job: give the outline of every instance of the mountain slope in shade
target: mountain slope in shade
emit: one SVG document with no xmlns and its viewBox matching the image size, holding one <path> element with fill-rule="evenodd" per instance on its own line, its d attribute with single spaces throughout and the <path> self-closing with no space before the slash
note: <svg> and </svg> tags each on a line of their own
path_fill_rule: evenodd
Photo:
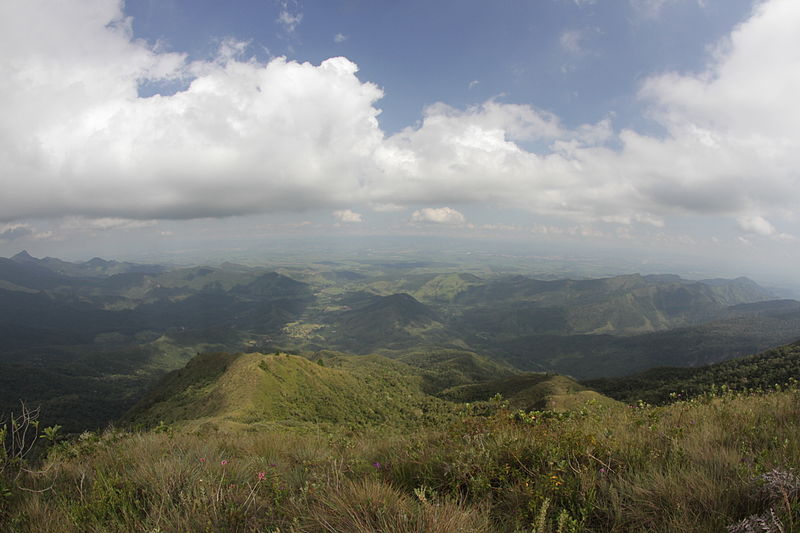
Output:
<svg viewBox="0 0 800 533">
<path fill-rule="evenodd" d="M 71 280 L 48 269 L 36 263 L 21 263 L 12 259 L 0 258 L 0 281 L 7 282 L 17 286 L 35 290 L 40 290 L 53 289 L 60 286 L 70 285 Z"/>
<path fill-rule="evenodd" d="M 514 338 L 507 341 L 487 342 L 478 347 L 484 352 L 507 361 L 515 367 L 527 370 L 548 370 L 584 379 L 627 375 L 657 366 L 701 366 L 760 352 L 774 346 L 794 341 L 800 338 L 800 305 L 793 301 L 778 300 L 730 308 L 723 313 L 724 318 L 701 325 L 633 336 L 591 335 L 537 335 Z"/>
<path fill-rule="evenodd" d="M 386 296 L 369 296 L 357 302 L 354 308 L 340 313 L 336 318 L 326 337 L 332 345 L 347 351 L 358 353 L 369 353 L 381 348 L 403 349 L 426 344 L 447 344 L 448 335 L 437 313 L 408 294 L 403 293 Z"/>
<path fill-rule="evenodd" d="M 453 327 L 487 339 L 500 340 L 534 334 L 570 335 L 589 334 L 633 335 L 695 325 L 721 318 L 728 306 L 774 299 L 774 295 L 746 278 L 697 282 L 683 280 L 676 276 L 643 276 L 636 274 L 603 279 L 540 281 L 518 275 L 471 286 L 453 297 L 454 303 L 462 307 L 462 313 L 453 320 Z"/>
<path fill-rule="evenodd" d="M 672 393 L 680 393 L 683 398 L 693 396 L 708 391 L 713 387 L 725 386 L 737 390 L 768 388 L 785 384 L 791 380 L 800 380 L 800 341 L 776 348 L 757 354 L 738 358 L 711 365 L 693 368 L 663 367 L 653 368 L 638 374 L 620 378 L 603 378 L 584 381 L 584 385 L 617 399 L 631 403 L 641 400 L 658 404 L 670 401 Z"/>
<path fill-rule="evenodd" d="M 62 276 L 87 279 L 96 278 L 102 278 L 116 274 L 131 272 L 153 274 L 157 274 L 165 271 L 169 268 L 162 265 L 122 262 L 95 257 L 87 261 L 79 263 L 74 263 L 51 257 L 37 258 L 30 255 L 27 251 L 23 250 L 9 259 L 21 265 L 40 267 L 49 270 L 55 274 Z"/>
</svg>

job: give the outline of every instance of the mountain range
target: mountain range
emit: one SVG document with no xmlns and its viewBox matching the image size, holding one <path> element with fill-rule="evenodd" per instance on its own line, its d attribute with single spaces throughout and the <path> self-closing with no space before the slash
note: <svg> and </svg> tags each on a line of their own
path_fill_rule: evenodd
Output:
<svg viewBox="0 0 800 533">
<path fill-rule="evenodd" d="M 442 401 L 476 399 L 487 391 L 486 383 L 526 408 L 539 405 L 510 389 L 533 390 L 537 383 L 514 373 L 563 374 L 579 379 L 621 376 L 660 366 L 698 366 L 746 355 L 800 339 L 800 302 L 780 299 L 748 278 L 688 280 L 672 275 L 626 275 L 597 279 L 540 280 L 521 275 L 458 272 L 458 265 L 434 265 L 446 271 L 431 271 L 431 265 L 404 262 L 318 263 L 301 267 L 267 268 L 226 263 L 216 266 L 140 265 L 97 258 L 77 264 L 53 258 L 36 259 L 23 251 L 9 259 L 0 258 L 0 380 L 0 408 L 8 409 L 24 398 L 59 416 L 64 425 L 74 430 L 117 419 L 166 373 L 181 368 L 198 353 L 291 353 L 305 356 L 332 351 L 355 354 L 365 366 L 371 353 L 416 370 L 422 394 Z M 458 378 L 447 383 L 447 372 L 424 371 L 433 353 L 462 353 L 449 371 L 460 377 L 491 360 L 513 374 L 483 375 L 477 382 Z M 580 385 L 562 384 L 559 389 L 580 392 Z M 480 364 L 463 356 L 466 352 L 482 358 Z"/>
</svg>

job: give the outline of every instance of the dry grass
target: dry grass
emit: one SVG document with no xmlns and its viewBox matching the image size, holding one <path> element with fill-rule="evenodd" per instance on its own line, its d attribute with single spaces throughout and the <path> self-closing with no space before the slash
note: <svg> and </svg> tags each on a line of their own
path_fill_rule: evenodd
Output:
<svg viewBox="0 0 800 533">
<path fill-rule="evenodd" d="M 3 499 L 7 512 L 0 530 L 30 533 L 84 531 L 132 532 L 379 531 L 409 532 L 490 531 L 581 532 L 718 532 L 748 517 L 774 511 L 787 531 L 797 530 L 800 489 L 791 488 L 800 466 L 800 395 L 796 390 L 750 396 L 729 394 L 661 407 L 584 406 L 565 413 L 512 413 L 502 410 L 489 417 L 465 416 L 447 426 L 403 434 L 300 434 L 289 432 L 212 434 L 106 432 L 54 447 L 39 473 L 25 474 Z M 789 479 L 770 493 L 764 486 Z"/>
</svg>

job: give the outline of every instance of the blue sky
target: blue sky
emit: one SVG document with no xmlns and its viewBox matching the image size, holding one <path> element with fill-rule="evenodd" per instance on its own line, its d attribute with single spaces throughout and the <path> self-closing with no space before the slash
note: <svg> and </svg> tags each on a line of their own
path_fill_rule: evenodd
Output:
<svg viewBox="0 0 800 533">
<path fill-rule="evenodd" d="M 274 235 L 302 237 L 399 235 L 501 240 L 522 245 L 621 250 L 645 262 L 657 256 L 681 255 L 724 272 L 793 281 L 800 224 L 796 214 L 800 193 L 800 78 L 800 3 L 790 0 L 662 0 L 418 1 L 135 0 L 12 0 L 0 6 L 0 95 L 6 110 L 0 122 L 0 254 L 9 255 L 25 247 L 35 254 L 72 257 L 166 253 L 229 241 L 246 248 Z"/>
<path fill-rule="evenodd" d="M 379 105 L 383 130 L 391 133 L 415 123 L 424 107 L 439 101 L 461 108 L 493 98 L 531 105 L 557 113 L 566 124 L 575 126 L 600 120 L 614 112 L 620 125 L 644 126 L 635 96 L 641 79 L 658 72 L 701 70 L 708 59 L 706 48 L 727 35 L 754 8 L 751 0 L 604 2 L 562 0 L 514 1 L 342 1 L 290 2 L 241 0 L 231 3 L 209 0 L 135 0 L 126 2 L 125 12 L 133 18 L 134 35 L 201 60 L 215 55 L 219 40 L 232 37 L 250 43 L 247 53 L 264 60 L 277 56 L 317 64 L 330 57 L 345 56 L 359 65 L 359 78 L 379 84 L 386 92 Z M 282 12 L 301 19 L 290 30 L 279 18 Z"/>
</svg>

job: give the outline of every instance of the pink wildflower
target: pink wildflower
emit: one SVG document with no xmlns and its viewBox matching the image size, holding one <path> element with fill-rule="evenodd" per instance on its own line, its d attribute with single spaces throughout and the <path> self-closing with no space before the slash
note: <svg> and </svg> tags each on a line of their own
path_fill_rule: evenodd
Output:
<svg viewBox="0 0 800 533">
<path fill-rule="evenodd" d="M 205 463 L 206 462 L 206 458 L 204 457 L 202 457 L 198 460 L 202 463 Z"/>
<path fill-rule="evenodd" d="M 222 460 L 220 464 L 223 466 L 227 465 L 229 461 L 227 460 Z"/>
<path fill-rule="evenodd" d="M 259 481 L 263 481 L 265 479 L 266 475 L 266 473 L 262 471 L 261 471 L 256 475 L 258 475 L 258 479 Z"/>
</svg>

